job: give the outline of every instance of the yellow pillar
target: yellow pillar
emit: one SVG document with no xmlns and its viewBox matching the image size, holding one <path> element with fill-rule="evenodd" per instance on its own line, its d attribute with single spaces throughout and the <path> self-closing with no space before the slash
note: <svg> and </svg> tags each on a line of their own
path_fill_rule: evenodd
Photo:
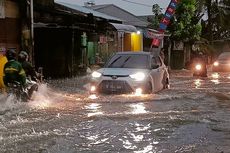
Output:
<svg viewBox="0 0 230 153">
<path fill-rule="evenodd" d="M 3 89 L 5 86 L 3 81 L 3 77 L 4 73 L 3 71 L 5 63 L 7 62 L 7 58 L 1 53 L 0 54 L 0 89 Z"/>
<path fill-rule="evenodd" d="M 143 50 L 142 47 L 142 42 L 143 44 L 142 39 L 142 35 L 141 34 L 133 33 L 131 34 L 132 38 L 131 39 L 132 43 L 131 41 L 132 47 L 132 51 L 139 51 Z"/>
</svg>

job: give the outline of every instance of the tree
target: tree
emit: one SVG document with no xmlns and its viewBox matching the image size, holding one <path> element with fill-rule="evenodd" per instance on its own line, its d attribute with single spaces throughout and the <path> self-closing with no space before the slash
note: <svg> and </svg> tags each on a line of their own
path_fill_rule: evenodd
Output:
<svg viewBox="0 0 230 153">
<path fill-rule="evenodd" d="M 210 0 L 200 0 L 204 3 L 200 4 L 203 5 L 203 13 L 206 13 L 207 15 L 207 20 L 204 19 L 202 22 L 203 31 L 202 32 L 202 37 L 206 39 L 211 42 L 214 40 L 218 40 L 228 38 L 230 37 L 230 20 L 229 22 L 230 14 L 230 1 L 228 0 L 214 0 L 216 1 Z"/>
<path fill-rule="evenodd" d="M 152 8 L 152 11 L 154 16 L 151 20 L 151 22 L 150 20 L 151 24 L 150 27 L 154 29 L 158 29 L 159 28 L 160 20 L 161 20 L 163 16 L 162 12 L 162 8 L 159 8 L 161 7 L 157 4 L 154 4 Z"/>
<path fill-rule="evenodd" d="M 193 42 L 200 39 L 202 27 L 201 28 L 200 20 L 201 16 L 197 15 L 197 10 L 199 9 L 195 6 L 197 5 L 196 0 L 181 0 L 177 8 L 174 16 L 171 21 L 171 23 L 168 28 L 171 34 L 171 39 L 185 42 Z"/>
</svg>

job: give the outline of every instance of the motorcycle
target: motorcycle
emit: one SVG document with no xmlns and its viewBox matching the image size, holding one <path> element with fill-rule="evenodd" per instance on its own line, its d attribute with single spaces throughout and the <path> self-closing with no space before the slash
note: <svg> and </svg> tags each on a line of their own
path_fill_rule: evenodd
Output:
<svg viewBox="0 0 230 153">
<path fill-rule="evenodd" d="M 26 86 L 22 86 L 19 82 L 16 82 L 8 83 L 6 90 L 6 91 L 8 95 L 12 95 L 16 97 L 19 101 L 23 102 L 27 102 L 31 99 L 33 92 L 38 90 L 38 83 L 34 81 L 28 79 L 27 78 L 26 83 L 27 81 Z"/>
<path fill-rule="evenodd" d="M 199 63 L 195 63 L 193 69 L 193 76 L 207 77 L 207 69 L 206 64 L 202 62 L 197 62 Z"/>
</svg>

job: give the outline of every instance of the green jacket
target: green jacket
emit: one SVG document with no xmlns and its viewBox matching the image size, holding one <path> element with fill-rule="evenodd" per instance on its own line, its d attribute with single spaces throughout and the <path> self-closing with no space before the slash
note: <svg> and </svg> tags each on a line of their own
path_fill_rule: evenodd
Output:
<svg viewBox="0 0 230 153">
<path fill-rule="evenodd" d="M 3 81 L 4 79 L 4 84 L 7 85 L 9 83 L 15 82 L 15 81 L 20 83 L 21 85 L 25 85 L 26 81 L 26 76 L 25 72 L 22 67 L 22 66 L 18 61 L 14 60 L 11 60 L 7 62 L 4 67 L 4 76 Z"/>
</svg>

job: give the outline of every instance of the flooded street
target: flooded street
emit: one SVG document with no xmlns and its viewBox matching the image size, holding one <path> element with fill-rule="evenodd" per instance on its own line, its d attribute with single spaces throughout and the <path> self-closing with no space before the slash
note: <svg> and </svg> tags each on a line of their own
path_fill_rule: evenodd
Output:
<svg viewBox="0 0 230 153">
<path fill-rule="evenodd" d="M 41 85 L 38 92 L 34 95 L 33 100 L 28 103 L 15 103 L 14 97 L 6 97 L 1 94 L 0 115 L 0 152 L 6 152 L 61 153 L 92 153 L 113 152 L 128 153 L 128 152 L 141 153 L 230 153 L 230 74 L 224 73 L 209 73 L 208 78 L 194 78 L 190 72 L 186 71 L 171 71 L 170 89 L 164 90 L 156 94 L 139 96 L 131 95 L 91 95 L 85 90 L 83 86 L 87 78 L 51 81 L 49 85 Z"/>
</svg>

